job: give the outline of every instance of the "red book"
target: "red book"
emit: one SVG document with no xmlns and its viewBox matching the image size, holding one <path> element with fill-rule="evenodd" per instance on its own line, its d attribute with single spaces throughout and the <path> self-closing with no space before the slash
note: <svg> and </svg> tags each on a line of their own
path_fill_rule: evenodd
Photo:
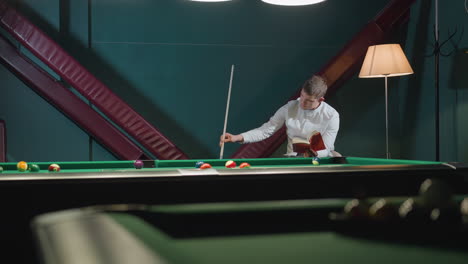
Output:
<svg viewBox="0 0 468 264">
<path fill-rule="evenodd" d="M 320 132 L 314 131 L 311 136 L 309 140 L 311 150 L 318 151 L 326 149 L 323 139 Z"/>
<path fill-rule="evenodd" d="M 296 137 L 292 139 L 293 149 L 294 152 L 302 154 L 308 152 L 306 151 L 310 150 L 318 151 L 326 149 L 326 147 L 323 141 L 323 139 L 320 133 L 321 132 L 314 131 L 308 140 L 302 138 L 298 138 Z"/>
</svg>

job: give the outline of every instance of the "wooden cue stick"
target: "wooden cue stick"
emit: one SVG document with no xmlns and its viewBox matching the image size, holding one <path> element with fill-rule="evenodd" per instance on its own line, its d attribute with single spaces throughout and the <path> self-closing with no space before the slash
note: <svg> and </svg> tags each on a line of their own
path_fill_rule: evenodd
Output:
<svg viewBox="0 0 468 264">
<path fill-rule="evenodd" d="M 232 65 L 231 68 L 231 72 L 229 86 L 227 101 L 225 116 L 223 132 L 222 136 L 224 141 L 226 130 L 229 109 L 230 99 L 232 84 L 234 69 L 234 65 Z M 220 159 L 223 159 L 224 146 L 224 142 L 223 142 L 221 146 L 220 155 Z"/>
</svg>

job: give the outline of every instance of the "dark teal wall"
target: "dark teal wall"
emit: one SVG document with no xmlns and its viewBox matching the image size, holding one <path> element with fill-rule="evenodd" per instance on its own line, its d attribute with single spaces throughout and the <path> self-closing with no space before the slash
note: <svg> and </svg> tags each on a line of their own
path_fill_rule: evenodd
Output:
<svg viewBox="0 0 468 264">
<path fill-rule="evenodd" d="M 78 60 L 192 158 L 216 158 L 219 154 L 218 140 L 223 128 L 231 64 L 235 65 L 228 126 L 228 131 L 238 133 L 260 125 L 297 90 L 306 79 L 319 70 L 371 19 L 386 5 L 387 0 L 366 0 L 359 3 L 345 0 L 330 0 L 317 5 L 302 7 L 280 7 L 266 4 L 258 0 L 237 0 L 221 3 L 203 3 L 184 0 L 143 0 L 125 1 L 95 0 L 45 1 L 23 0 L 17 4 L 25 14 L 56 40 Z M 428 114 L 433 108 L 432 81 L 430 77 L 431 59 L 420 57 L 431 37 L 429 20 L 431 1 L 418 0 L 413 9 L 407 35 L 399 39 L 415 69 L 415 75 L 390 79 L 390 130 L 392 158 L 433 159 L 433 116 Z M 0 107 L 0 118 L 7 120 L 8 138 L 8 157 L 13 160 L 89 160 L 88 136 L 26 87 L 5 69 L 1 67 L 0 75 L 3 92 Z M 360 79 L 355 76 L 339 90 L 336 96 L 327 99 L 341 114 L 342 123 L 335 147 L 344 154 L 354 156 L 385 157 L 384 79 Z M 461 119 L 468 109 L 462 103 L 465 96 L 466 84 L 455 77 L 457 82 L 444 98 L 444 137 L 451 133 L 457 134 L 445 142 L 442 158 L 453 160 L 468 160 L 468 153 L 461 147 L 453 148 L 467 141 L 466 128 Z M 446 29 L 465 24 L 468 17 L 462 4 L 449 1 L 443 11 L 445 17 L 440 22 Z M 459 55 L 447 58 L 443 75 L 451 75 L 449 67 L 466 59 L 466 55 L 459 51 Z M 95 160 L 113 159 L 112 155 L 93 142 L 92 151 Z M 228 144 L 225 150 L 225 158 L 234 152 L 240 145 Z M 21 104 L 15 104 L 18 86 L 27 96 L 22 97 Z M 42 129 L 24 130 L 21 124 L 34 123 Z M 446 87 L 455 78 L 441 77 Z M 467 39 L 463 36 L 461 47 L 467 47 Z M 42 119 L 62 120 L 49 124 Z M 450 12 L 458 14 L 449 17 Z"/>
<path fill-rule="evenodd" d="M 407 28 L 396 37 L 403 48 L 415 73 L 407 76 L 389 78 L 389 136 L 391 157 L 395 158 L 435 160 L 435 115 L 435 70 L 434 57 L 430 55 L 433 50 L 435 14 L 434 1 L 417 0 L 411 10 L 411 17 Z M 468 38 L 465 30 L 468 26 L 468 14 L 462 1 L 439 1 L 439 20 L 440 42 L 446 40 L 451 33 L 457 32 L 452 42 L 458 44 L 456 48 L 449 42 L 441 49 L 445 53 L 453 52 L 449 57 L 440 56 L 439 88 L 440 92 L 440 160 L 468 162 L 468 126 L 466 121 L 467 107 L 468 76 L 466 72 L 468 60 Z M 357 74 L 343 86 L 332 100 L 341 113 L 341 131 L 337 142 L 338 149 L 348 155 L 359 156 L 385 157 L 385 114 L 384 79 L 358 79 Z"/>
<path fill-rule="evenodd" d="M 281 7 L 269 5 L 259 1 L 238 1 L 219 3 L 203 3 L 180 0 L 176 1 L 147 1 L 137 2 L 93 1 L 92 47 L 102 60 L 111 65 L 99 73 L 109 86 L 162 131 L 192 158 L 218 157 L 219 153 L 218 140 L 223 128 L 231 64 L 235 64 L 235 69 L 229 114 L 228 131 L 236 133 L 261 125 L 280 106 L 290 97 L 311 74 L 319 70 L 369 19 L 373 17 L 386 1 L 372 1 L 367 10 L 356 15 L 360 9 L 347 1 L 331 1 L 314 6 L 300 7 Z M 226 145 L 225 156 L 229 156 L 239 145 Z"/>
<path fill-rule="evenodd" d="M 435 1 L 418 1 L 412 11 L 413 19 L 409 22 L 408 39 L 405 49 L 416 73 L 408 78 L 402 78 L 402 84 L 399 88 L 399 105 L 401 129 L 401 156 L 405 158 L 426 159 L 435 159 L 435 119 L 436 115 L 435 102 L 435 83 L 436 79 L 435 68 L 435 57 L 431 56 L 435 39 L 434 35 L 435 15 Z M 443 43 L 447 40 L 450 34 L 455 33 L 454 37 L 441 48 L 441 54 L 439 64 L 439 80 L 440 122 L 440 160 L 453 160 L 468 161 L 468 129 L 467 122 L 468 76 L 465 72 L 468 68 L 468 38 L 466 30 L 468 26 L 468 12 L 465 8 L 464 1 L 439 1 L 439 42 Z"/>
</svg>

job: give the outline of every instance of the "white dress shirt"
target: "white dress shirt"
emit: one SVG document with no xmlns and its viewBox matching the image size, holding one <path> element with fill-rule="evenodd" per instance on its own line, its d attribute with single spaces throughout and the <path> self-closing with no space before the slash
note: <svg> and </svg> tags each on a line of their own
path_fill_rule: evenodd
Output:
<svg viewBox="0 0 468 264">
<path fill-rule="evenodd" d="M 332 155 L 331 152 L 334 148 L 334 144 L 339 128 L 339 114 L 335 109 L 325 102 L 321 102 L 317 108 L 312 110 L 304 110 L 300 107 L 299 100 L 289 101 L 286 105 L 282 106 L 270 119 L 270 120 L 259 127 L 240 134 L 244 137 L 244 143 L 249 143 L 261 141 L 269 137 L 285 124 L 287 129 L 288 142 L 286 155 L 290 155 L 294 156 L 297 154 L 293 151 L 292 144 L 292 138 L 297 137 L 308 139 L 314 130 L 320 132 L 326 146 L 325 150 L 318 151 L 318 157 L 327 157 Z"/>
</svg>

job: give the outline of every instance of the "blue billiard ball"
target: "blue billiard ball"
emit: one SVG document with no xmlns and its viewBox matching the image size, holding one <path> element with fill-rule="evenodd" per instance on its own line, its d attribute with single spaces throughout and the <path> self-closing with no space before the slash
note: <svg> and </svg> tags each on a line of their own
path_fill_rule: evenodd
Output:
<svg viewBox="0 0 468 264">
<path fill-rule="evenodd" d="M 204 163 L 203 161 L 197 161 L 195 165 L 196 168 L 200 168 Z"/>
</svg>

